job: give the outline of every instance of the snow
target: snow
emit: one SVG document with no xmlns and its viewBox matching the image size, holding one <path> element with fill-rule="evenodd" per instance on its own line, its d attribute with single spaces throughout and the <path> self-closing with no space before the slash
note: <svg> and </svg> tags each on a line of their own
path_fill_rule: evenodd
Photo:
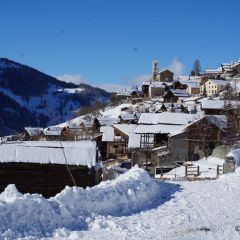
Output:
<svg viewBox="0 0 240 240">
<path fill-rule="evenodd" d="M 217 165 L 221 165 L 225 162 L 223 161 L 225 160 L 214 157 L 210 156 L 211 157 L 200 159 L 202 160 L 195 161 L 190 163 L 194 166 L 199 166 L 200 174 L 200 175 L 196 177 L 203 178 L 207 177 L 212 178 L 216 178 L 217 176 Z M 171 178 L 169 179 L 176 178 L 181 178 L 185 177 L 185 166 L 180 166 L 182 167 L 178 167 L 163 175 L 164 178 Z M 155 177 L 159 177 L 161 176 L 157 176 Z"/>
<path fill-rule="evenodd" d="M 30 235 L 34 236 L 37 238 L 45 236 L 51 236 L 57 228 L 59 231 L 72 230 L 87 230 L 88 228 L 97 229 L 108 226 L 107 221 L 108 216 L 114 216 L 118 217 L 132 214 L 148 208 L 153 205 L 161 191 L 158 183 L 153 179 L 143 170 L 136 167 L 126 173 L 121 175 L 116 180 L 103 182 L 95 187 L 85 189 L 78 187 L 66 187 L 63 191 L 52 198 L 46 199 L 37 194 L 22 194 L 17 191 L 14 185 L 9 185 L 0 196 L 0 235 L 13 239 Z M 107 219 L 102 221 L 102 217 Z"/>
<path fill-rule="evenodd" d="M 43 128 L 38 128 L 27 127 L 23 128 L 25 129 L 27 133 L 31 136 L 36 136 L 40 134 L 42 131 L 43 133 Z"/>
<path fill-rule="evenodd" d="M 102 114 L 103 117 L 116 118 L 117 118 L 123 113 L 122 109 L 127 108 L 129 108 L 133 105 L 131 104 L 122 104 L 116 107 L 112 107 L 105 110 Z"/>
<path fill-rule="evenodd" d="M 180 97 L 189 97 L 190 96 L 188 92 L 186 90 L 176 89 L 170 89 L 170 90 L 175 96 Z"/>
<path fill-rule="evenodd" d="M 61 143 L 56 141 L 27 141 L 25 142 L 15 142 L 0 144 L 0 162 L 13 162 L 34 163 L 49 164 L 47 163 L 56 164 L 66 164 L 64 153 L 65 153 L 67 160 L 68 165 L 79 165 L 86 166 L 90 167 L 95 166 L 96 156 L 96 143 L 92 141 L 82 141 L 72 142 L 70 141 L 66 142 L 62 141 Z"/>
<path fill-rule="evenodd" d="M 140 148 L 140 142 L 141 136 L 140 134 L 130 133 L 129 138 L 128 144 L 128 148 L 132 149 L 136 148 Z"/>
<path fill-rule="evenodd" d="M 61 134 L 62 129 L 63 129 L 62 127 L 52 126 L 51 127 L 45 128 L 43 132 L 44 132 L 44 135 L 49 136 L 60 136 Z"/>
<path fill-rule="evenodd" d="M 210 81 L 212 83 L 219 86 L 225 86 L 229 83 L 225 80 L 218 80 L 210 79 L 209 81 L 208 79 L 208 83 Z"/>
<path fill-rule="evenodd" d="M 202 239 L 207 240 L 224 239 L 239 240 L 239 234 L 237 227 L 239 223 L 240 209 L 238 205 L 240 172 L 222 176 L 218 180 L 206 181 L 158 182 L 149 177 L 147 173 L 140 169 L 135 168 L 119 176 L 116 180 L 104 182 L 97 186 L 85 190 L 77 187 L 70 188 L 68 187 L 55 197 L 49 199 L 45 199 L 39 195 L 19 194 L 13 185 L 9 185 L 5 192 L 0 195 L 0 233 L 2 238 L 9 239 L 55 239 L 59 240 L 68 239 L 103 239 L 107 240 L 126 239 L 160 239 L 176 240 L 180 239 L 189 240 L 194 239 L 198 240 Z"/>
<path fill-rule="evenodd" d="M 161 112 L 163 113 L 142 113 L 141 115 L 138 123 L 141 124 L 166 124 L 183 125 L 188 124 L 198 119 L 199 119 L 199 115 L 195 114 L 177 113 L 165 112 Z"/>
<path fill-rule="evenodd" d="M 86 89 L 83 88 L 65 88 L 57 90 L 57 92 L 63 92 L 72 94 L 79 93 L 80 93 Z"/>
<path fill-rule="evenodd" d="M 137 125 L 135 124 L 116 124 L 112 126 L 117 129 L 123 133 L 128 136 L 136 129 Z"/>
<path fill-rule="evenodd" d="M 112 126 L 103 126 L 100 128 L 100 132 L 103 133 L 102 137 L 102 141 L 105 142 L 114 142 L 114 136 L 115 138 L 114 129 Z"/>
<path fill-rule="evenodd" d="M 156 125 L 138 125 L 134 132 L 138 134 L 151 133 L 158 134 L 156 133 L 161 133 L 165 134 L 172 133 L 179 130 L 183 126 L 175 125 L 158 124 Z"/>
<path fill-rule="evenodd" d="M 222 176 L 218 180 L 169 182 L 155 181 L 143 170 L 136 167 L 121 175 L 115 180 L 104 182 L 92 188 L 83 189 L 78 187 L 66 187 L 61 193 L 47 200 L 40 195 L 20 194 L 13 185 L 9 185 L 0 196 L 0 234 L 2 239 L 23 239 L 27 240 L 48 239 L 64 240 L 69 239 L 102 239 L 106 240 L 129 239 L 160 239 L 177 240 L 181 239 L 188 240 L 206 240 L 225 239 L 238 240 L 240 236 L 239 230 L 239 223 L 240 210 L 238 201 L 240 192 L 239 184 L 240 178 L 240 171 Z"/>
</svg>

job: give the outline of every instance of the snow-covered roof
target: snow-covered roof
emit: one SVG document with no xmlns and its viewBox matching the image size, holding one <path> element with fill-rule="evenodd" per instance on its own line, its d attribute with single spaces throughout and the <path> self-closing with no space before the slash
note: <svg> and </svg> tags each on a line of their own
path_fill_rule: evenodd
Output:
<svg viewBox="0 0 240 240">
<path fill-rule="evenodd" d="M 124 120 L 136 120 L 137 119 L 137 115 L 136 114 L 124 113 L 125 114 L 121 114 L 120 117 Z"/>
<path fill-rule="evenodd" d="M 130 133 L 128 143 L 128 148 L 133 148 L 131 149 L 136 148 L 140 148 L 140 142 L 141 136 L 140 134 Z"/>
<path fill-rule="evenodd" d="M 62 127 L 52 126 L 51 127 L 45 128 L 44 131 L 43 131 L 46 136 L 60 136 L 61 134 L 62 129 L 63 129 Z"/>
<path fill-rule="evenodd" d="M 96 157 L 96 143 L 93 141 L 75 141 L 77 142 L 70 141 L 66 142 L 50 141 L 28 141 L 24 142 L 16 142 L 10 143 L 0 144 L 0 162 L 15 162 L 30 163 L 53 164 L 66 164 L 66 159 L 65 161 L 64 154 L 65 154 L 67 160 L 67 164 L 72 165 L 79 165 L 86 166 L 90 167 L 95 165 Z"/>
<path fill-rule="evenodd" d="M 202 109 L 219 109 L 219 110 L 224 108 L 225 102 L 226 104 L 230 103 L 233 107 L 233 108 L 239 106 L 240 106 L 240 101 L 228 101 L 216 99 L 203 99 L 202 101 L 200 100 L 202 107 Z"/>
<path fill-rule="evenodd" d="M 165 85 L 167 85 L 163 82 L 157 81 L 153 81 L 152 83 L 151 81 L 150 88 L 161 88 L 165 89 Z"/>
<path fill-rule="evenodd" d="M 222 73 L 222 67 L 218 67 L 220 68 L 214 69 L 210 68 L 206 69 L 206 73 L 211 74 L 218 74 Z"/>
<path fill-rule="evenodd" d="M 116 124 L 112 126 L 117 129 L 123 133 L 128 136 L 130 135 L 130 133 L 134 132 L 135 128 L 136 130 L 137 125 L 135 124 Z"/>
<path fill-rule="evenodd" d="M 206 83 L 210 81 L 213 85 L 214 84 L 220 86 L 225 86 L 229 83 L 225 80 L 220 80 L 210 79 L 204 84 L 208 84 Z"/>
<path fill-rule="evenodd" d="M 184 125 L 199 119 L 199 115 L 195 114 L 177 113 L 167 112 L 164 112 L 160 113 L 142 113 L 138 122 L 140 124 L 167 124 L 180 125 Z"/>
<path fill-rule="evenodd" d="M 189 82 L 184 84 L 187 84 L 188 88 L 200 88 L 200 84 L 196 82 Z"/>
<path fill-rule="evenodd" d="M 175 96 L 180 97 L 189 97 L 189 93 L 185 90 L 177 89 L 170 89 L 170 90 Z"/>
<path fill-rule="evenodd" d="M 97 118 L 101 126 L 110 126 L 116 123 L 118 123 L 119 119 L 117 118 L 100 117 L 98 118 Z"/>
<path fill-rule="evenodd" d="M 224 129 L 228 128 L 228 123 L 227 116 L 223 115 L 208 115 L 210 116 L 206 116 L 206 117 L 209 121 L 220 129 L 224 130 Z"/>
<path fill-rule="evenodd" d="M 138 125 L 134 132 L 137 134 L 151 133 L 155 134 L 159 133 L 168 134 L 176 131 L 182 126 L 176 125 L 170 125 L 162 124 L 158 124 L 156 125 Z"/>
<path fill-rule="evenodd" d="M 105 142 L 105 141 L 108 142 L 113 142 L 114 140 L 114 136 L 115 136 L 114 132 L 114 128 L 111 126 L 103 126 L 99 129 L 101 130 L 99 131 L 103 133 L 102 137 L 102 141 Z"/>
<path fill-rule="evenodd" d="M 30 127 L 26 127 L 24 128 L 27 133 L 31 136 L 36 136 L 40 134 L 42 131 L 43 133 L 43 128 L 39 128 L 35 127 L 37 128 Z"/>
</svg>

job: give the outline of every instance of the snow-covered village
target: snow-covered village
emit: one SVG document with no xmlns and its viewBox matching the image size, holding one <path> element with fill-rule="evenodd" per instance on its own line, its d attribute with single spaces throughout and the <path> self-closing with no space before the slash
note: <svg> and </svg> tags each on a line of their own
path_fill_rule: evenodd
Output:
<svg viewBox="0 0 240 240">
<path fill-rule="evenodd" d="M 39 2 L 11 0 L 15 3 L 2 3 L 0 18 L 5 36 L 1 37 L 0 78 L 0 239 L 45 240 L 86 239 L 113 240 L 117 239 L 196 240 L 240 240 L 240 210 L 239 206 L 240 192 L 240 54 L 237 12 L 240 6 L 238 1 L 230 0 L 231 4 L 224 0 L 217 5 L 204 0 L 196 7 L 197 3 L 176 1 L 107 1 L 72 1 L 71 5 L 63 1 Z M 216 12 L 222 16 L 222 23 L 213 19 Z"/>
</svg>

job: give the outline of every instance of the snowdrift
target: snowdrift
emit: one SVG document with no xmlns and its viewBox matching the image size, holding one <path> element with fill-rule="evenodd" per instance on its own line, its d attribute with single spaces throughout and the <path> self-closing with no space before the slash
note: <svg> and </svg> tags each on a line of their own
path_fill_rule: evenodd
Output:
<svg viewBox="0 0 240 240">
<path fill-rule="evenodd" d="M 60 193 L 53 198 L 47 199 L 38 194 L 22 194 L 18 192 L 14 185 L 9 185 L 0 196 L 0 234 L 8 238 L 14 238 L 28 236 L 51 236 L 56 229 L 63 228 L 70 230 L 86 230 L 93 219 L 98 215 L 111 215 L 116 216 L 129 215 L 133 213 L 149 207 L 159 198 L 160 190 L 160 185 L 153 179 L 142 169 L 135 167 L 115 180 L 104 182 L 92 188 L 83 189 L 78 187 L 67 187 Z"/>
</svg>

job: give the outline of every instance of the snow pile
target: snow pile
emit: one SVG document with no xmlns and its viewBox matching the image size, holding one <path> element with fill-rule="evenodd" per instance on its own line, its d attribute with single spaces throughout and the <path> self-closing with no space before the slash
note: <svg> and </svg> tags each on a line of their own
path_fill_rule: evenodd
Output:
<svg viewBox="0 0 240 240">
<path fill-rule="evenodd" d="M 144 170 L 135 167 L 115 180 L 111 181 L 103 182 L 96 187 L 84 189 L 76 187 L 71 188 L 67 187 L 60 193 L 53 198 L 47 199 L 38 194 L 22 194 L 17 191 L 14 185 L 9 185 L 0 196 L 0 235 L 9 238 L 14 238 L 32 235 L 36 237 L 47 236 L 51 236 L 56 229 L 66 229 L 72 231 L 76 231 L 86 230 L 90 228 L 95 218 L 100 218 L 107 215 L 118 216 L 128 215 L 134 213 L 152 206 L 153 202 L 159 198 L 160 190 L 159 184 L 152 179 Z"/>
</svg>

